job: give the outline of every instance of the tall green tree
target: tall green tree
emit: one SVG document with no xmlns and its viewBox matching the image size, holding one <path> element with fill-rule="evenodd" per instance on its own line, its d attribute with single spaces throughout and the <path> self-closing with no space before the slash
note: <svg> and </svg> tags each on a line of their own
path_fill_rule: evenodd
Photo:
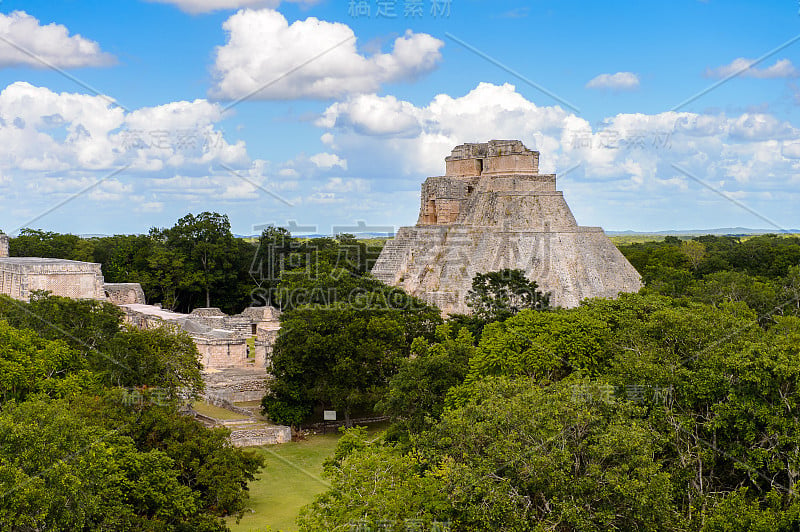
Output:
<svg viewBox="0 0 800 532">
<path fill-rule="evenodd" d="M 274 421 L 296 425 L 309 416 L 315 407 L 331 407 L 342 411 L 347 419 L 355 410 L 372 409 L 385 392 L 388 379 L 396 372 L 399 359 L 408 355 L 413 340 L 418 337 L 433 338 L 435 327 L 442 321 L 438 310 L 396 288 L 389 287 L 371 278 L 353 276 L 344 272 L 339 277 L 334 270 L 314 279 L 301 274 L 285 276 L 279 287 L 279 297 L 295 297 L 293 307 L 281 315 L 281 330 L 273 351 L 271 390 L 262 403 L 266 411 Z M 296 306 L 299 300 L 310 303 Z"/>
<path fill-rule="evenodd" d="M 606 400 L 592 401 L 574 393 L 576 388 L 600 394 L 604 384 L 581 379 L 542 387 L 528 378 L 509 379 L 501 376 L 470 384 L 469 400 L 459 407 L 445 411 L 437 425 L 419 435 L 411 452 L 377 441 L 366 445 L 350 445 L 327 470 L 332 487 L 304 510 L 299 521 L 304 530 L 331 530 L 362 522 L 373 527 L 388 521 L 395 531 L 415 520 L 429 530 L 435 520 L 455 531 L 486 530 L 529 531 L 562 530 L 602 531 L 611 530 L 680 530 L 684 522 L 672 503 L 674 496 L 670 474 L 657 459 L 664 440 L 642 421 L 643 409 L 609 395 Z"/>
<path fill-rule="evenodd" d="M 549 294 L 544 294 L 538 290 L 538 286 L 535 280 L 528 280 L 522 270 L 516 269 L 503 269 L 498 271 L 476 274 L 472 282 L 472 287 L 467 296 L 467 303 L 472 309 L 476 316 L 487 321 L 504 320 L 524 309 L 546 310 L 549 306 Z"/>
<path fill-rule="evenodd" d="M 165 245 L 169 248 L 179 250 L 190 267 L 190 271 L 203 293 L 206 307 L 211 307 L 212 292 L 225 286 L 235 280 L 237 276 L 231 257 L 235 255 L 235 244 L 228 217 L 217 213 L 204 212 L 196 216 L 191 213 L 179 219 L 173 227 L 162 231 Z"/>
<path fill-rule="evenodd" d="M 411 347 L 411 355 L 400 360 L 397 372 L 390 380 L 387 392 L 377 408 L 390 416 L 393 423 L 390 433 L 393 439 L 406 440 L 410 434 L 417 434 L 437 421 L 444 411 L 445 401 L 448 390 L 462 383 L 469 369 L 469 360 L 475 355 L 475 348 L 471 334 L 464 328 L 459 329 L 458 334 L 453 334 L 448 323 L 437 327 L 435 343 L 421 337 L 414 340 Z"/>
</svg>

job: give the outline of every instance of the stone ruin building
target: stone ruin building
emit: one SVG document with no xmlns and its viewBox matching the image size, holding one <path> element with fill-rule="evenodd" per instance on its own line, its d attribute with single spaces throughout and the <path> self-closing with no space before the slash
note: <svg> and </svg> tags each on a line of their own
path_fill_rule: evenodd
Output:
<svg viewBox="0 0 800 532">
<path fill-rule="evenodd" d="M 38 290 L 46 290 L 56 295 L 80 299 L 105 299 L 103 277 L 99 264 L 49 258 L 27 257 L 9 257 L 9 236 L 0 233 L 0 293 L 19 300 L 29 301 L 32 293 Z"/>
<path fill-rule="evenodd" d="M 539 152 L 530 150 L 517 140 L 493 140 L 486 143 L 470 143 L 457 146 L 446 159 L 446 175 L 428 178 L 422 185 L 420 213 L 416 226 L 400 228 L 394 239 L 387 242 L 372 271 L 374 276 L 385 283 L 401 287 L 408 293 L 438 306 L 444 314 L 470 313 L 466 298 L 475 274 L 510 268 L 523 270 L 528 278 L 536 281 L 542 291 L 551 293 L 551 304 L 563 307 L 576 307 L 586 297 L 615 297 L 621 292 L 637 292 L 642 285 L 639 274 L 599 227 L 579 226 L 565 201 L 561 191 L 556 190 L 556 174 L 539 174 Z"/>
<path fill-rule="evenodd" d="M 78 299 L 92 299 L 111 302 L 123 309 L 125 322 L 141 328 L 148 328 L 163 325 L 176 327 L 188 333 L 195 343 L 200 353 L 209 390 L 233 401 L 247 401 L 261 399 L 266 389 L 265 381 L 271 353 L 279 328 L 279 311 L 271 307 L 252 307 L 235 316 L 225 315 L 217 308 L 197 309 L 187 315 L 168 311 L 157 305 L 146 305 L 144 291 L 138 283 L 105 283 L 100 264 L 58 259 L 9 256 L 9 236 L 0 233 L 0 293 L 22 301 L 29 301 L 33 292 L 39 290 L 50 291 L 53 295 Z"/>
<path fill-rule="evenodd" d="M 163 309 L 156 305 L 147 305 L 143 301 L 120 304 L 125 314 L 125 321 L 137 327 L 145 329 L 164 325 L 178 328 L 186 332 L 193 340 L 201 356 L 207 395 L 230 402 L 251 401 L 259 400 L 266 394 L 266 378 L 270 368 L 271 353 L 279 331 L 279 311 L 272 307 L 249 307 L 240 314 L 232 316 L 227 315 L 217 308 L 196 308 L 189 314 L 182 314 Z"/>
<path fill-rule="evenodd" d="M 9 237 L 0 232 L 0 293 L 22 301 L 29 301 L 34 291 L 41 290 L 48 291 L 54 295 L 76 299 L 93 299 L 113 303 L 122 309 L 125 323 L 144 329 L 165 326 L 184 331 L 191 337 L 200 354 L 206 388 L 204 398 L 209 403 L 234 411 L 242 418 L 234 421 L 216 420 L 195 412 L 194 416 L 207 424 L 225 423 L 231 430 L 230 441 L 236 446 L 284 443 L 291 440 L 291 428 L 258 421 L 255 416 L 259 406 L 238 406 L 233 403 L 259 402 L 266 393 L 269 375 L 271 354 L 280 327 L 278 310 L 272 307 L 249 307 L 238 315 L 228 316 L 216 308 L 199 308 L 186 315 L 162 309 L 160 305 L 147 305 L 142 287 L 137 283 L 105 283 L 100 264 L 48 258 L 9 257 Z"/>
</svg>

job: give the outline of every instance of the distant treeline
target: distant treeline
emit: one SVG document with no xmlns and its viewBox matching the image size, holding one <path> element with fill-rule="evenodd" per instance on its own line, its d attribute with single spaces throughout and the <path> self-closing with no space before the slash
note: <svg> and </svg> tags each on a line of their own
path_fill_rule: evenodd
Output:
<svg viewBox="0 0 800 532">
<path fill-rule="evenodd" d="M 83 238 L 76 235 L 26 229 L 10 241 L 11 256 L 46 257 L 100 263 L 106 283 L 135 282 L 143 286 L 148 303 L 160 303 L 166 308 L 186 313 L 197 307 L 216 306 L 229 313 L 236 313 L 251 305 L 277 304 L 275 292 L 282 273 L 286 271 L 304 272 L 313 277 L 316 271 L 331 267 L 342 268 L 358 276 L 367 272 L 380 252 L 380 244 L 367 245 L 346 234 L 329 237 L 308 239 L 293 237 L 286 229 L 270 227 L 264 230 L 258 240 L 238 238 L 232 234 L 228 217 L 217 213 L 206 212 L 196 215 L 190 214 L 179 219 L 172 228 L 151 228 L 148 234 Z"/>
<path fill-rule="evenodd" d="M 641 274 L 646 285 L 646 291 L 676 298 L 686 298 L 703 303 L 718 304 L 726 301 L 747 303 L 764 321 L 775 315 L 800 315 L 800 237 L 783 237 L 770 234 L 745 239 L 731 236 L 700 236 L 687 241 L 670 236 L 659 242 L 638 243 L 619 246 L 621 251 Z"/>
</svg>

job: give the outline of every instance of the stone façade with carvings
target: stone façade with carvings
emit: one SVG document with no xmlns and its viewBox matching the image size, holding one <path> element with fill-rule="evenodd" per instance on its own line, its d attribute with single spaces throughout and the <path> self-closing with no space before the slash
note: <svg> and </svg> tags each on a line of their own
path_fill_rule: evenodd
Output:
<svg viewBox="0 0 800 532">
<path fill-rule="evenodd" d="M 9 236 L 0 233 L 0 293 L 22 301 L 29 301 L 33 292 L 43 290 L 61 296 L 79 299 L 105 300 L 104 283 L 100 264 L 49 258 L 27 257 L 9 257 Z"/>
<path fill-rule="evenodd" d="M 420 213 L 416 226 L 400 228 L 394 239 L 387 242 L 371 273 L 386 284 L 402 287 L 407 292 L 438 306 L 444 314 L 470 313 L 466 298 L 475 274 L 509 268 L 523 269 L 529 279 L 535 280 L 543 291 L 551 293 L 551 304 L 574 308 L 586 297 L 615 297 L 621 292 L 637 292 L 642 285 L 639 274 L 608 238 L 600 227 L 587 227 L 578 225 L 561 192 L 556 189 L 556 174 L 539 174 L 539 152 L 530 150 L 517 140 L 493 140 L 486 143 L 471 143 L 457 146 L 447 158 L 445 176 L 430 177 L 422 184 Z"/>
<path fill-rule="evenodd" d="M 209 393 L 217 394 L 231 401 L 248 401 L 262 398 L 265 392 L 271 354 L 279 329 L 279 311 L 271 307 L 252 307 L 235 316 L 226 315 L 216 308 L 196 309 L 190 314 L 175 313 L 155 305 L 147 305 L 144 293 L 139 283 L 105 283 L 100 264 L 49 258 L 25 257 L 9 257 L 9 236 L 0 233 L 0 293 L 22 301 L 29 301 L 33 291 L 44 290 L 58 296 L 111 302 L 123 310 L 125 323 L 141 328 L 150 328 L 164 325 L 185 331 L 193 340 L 200 354 Z"/>
</svg>

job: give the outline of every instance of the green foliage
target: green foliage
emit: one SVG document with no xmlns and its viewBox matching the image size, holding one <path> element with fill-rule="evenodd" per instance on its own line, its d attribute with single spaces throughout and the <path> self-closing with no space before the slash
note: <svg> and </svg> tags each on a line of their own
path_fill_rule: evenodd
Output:
<svg viewBox="0 0 800 532">
<path fill-rule="evenodd" d="M 110 303 L 88 300 L 77 300 L 38 293 L 29 304 L 0 295 L 0 318 L 19 331 L 8 330 L 9 335 L 17 338 L 14 348 L 10 339 L 5 356 L 8 365 L 15 359 L 16 376 L 24 359 L 29 371 L 35 372 L 35 381 L 43 380 L 45 368 L 47 379 L 63 379 L 52 392 L 58 396 L 69 390 L 84 390 L 95 384 L 115 386 L 146 386 L 162 388 L 168 395 L 174 397 L 182 390 L 192 395 L 202 391 L 203 383 L 200 372 L 199 354 L 193 341 L 182 331 L 162 328 L 143 330 L 121 327 L 121 310 Z"/>
<path fill-rule="evenodd" d="M 620 246 L 621 250 L 642 275 L 648 292 L 713 304 L 725 301 L 743 301 L 758 312 L 763 325 L 773 322 L 773 317 L 787 314 L 800 315 L 800 293 L 797 282 L 800 265 L 800 238 L 766 235 L 743 239 L 728 236 L 720 237 L 710 235 L 683 241 L 670 237 L 661 242 L 646 242 Z"/>
<path fill-rule="evenodd" d="M 316 306 L 306 306 L 287 311 L 281 316 L 281 331 L 273 351 L 271 390 L 262 403 L 265 410 L 275 422 L 296 424 L 304 413 L 309 413 L 317 405 L 342 411 L 349 424 L 349 415 L 357 409 L 371 409 L 384 393 L 389 379 L 396 371 L 400 359 L 408 355 L 412 339 L 421 335 L 431 336 L 436 325 L 441 322 L 438 311 L 393 289 L 378 285 L 373 292 L 359 292 L 352 301 Z M 391 306 L 399 300 L 400 306 Z"/>
<path fill-rule="evenodd" d="M 78 353 L 63 342 L 47 340 L 28 330 L 19 330 L 11 327 L 6 323 L 0 320 L 0 399 L 0 404 L 12 400 L 23 401 L 31 394 L 38 392 L 45 392 L 55 396 L 69 395 L 78 391 L 92 388 L 97 380 L 90 372 L 86 371 L 86 365 Z"/>
<path fill-rule="evenodd" d="M 369 245 L 355 239 L 353 235 L 341 234 L 332 239 L 327 237 L 310 239 L 295 238 L 284 228 L 267 227 L 262 233 L 250 271 L 253 278 L 259 286 L 258 299 L 267 304 L 289 309 L 306 304 L 330 304 L 341 299 L 355 289 L 371 291 L 377 284 L 365 276 L 380 251 L 380 246 Z"/>
<path fill-rule="evenodd" d="M 209 212 L 204 212 L 196 216 L 189 214 L 180 219 L 173 228 L 155 231 L 150 234 L 163 242 L 166 249 L 178 252 L 188 267 L 186 272 L 192 276 L 184 280 L 190 288 L 201 288 L 204 296 L 205 307 L 211 307 L 211 294 L 235 283 L 237 273 L 231 258 L 236 256 L 236 247 L 234 238 L 230 230 L 230 223 L 227 216 Z"/>
<path fill-rule="evenodd" d="M 113 385 L 127 387 L 145 385 L 162 389 L 173 399 L 180 394 L 196 396 L 203 390 L 204 386 L 201 374 L 202 366 L 199 353 L 194 342 L 185 332 L 171 328 L 162 327 L 142 330 L 132 327 L 125 327 L 114 336 L 102 350 L 102 355 L 95 358 L 95 368 L 103 373 L 104 379 Z"/>
<path fill-rule="evenodd" d="M 0 330 L 0 530 L 103 530 L 226 531 L 222 516 L 243 514 L 247 499 L 246 487 L 262 462 L 230 446 L 226 429 L 210 430 L 175 410 L 180 397 L 203 389 L 197 350 L 190 337 L 163 328 L 143 331 L 120 327 L 118 308 L 97 302 L 68 300 L 40 294 L 29 304 L 0 297 Z M 127 390 L 106 387 L 110 385 L 128 386 Z"/>
<path fill-rule="evenodd" d="M 91 245 L 85 240 L 76 235 L 56 233 L 24 228 L 17 237 L 10 240 L 9 249 L 11 256 L 56 258 L 72 260 L 89 260 L 91 256 Z"/>
<path fill-rule="evenodd" d="M 224 522 L 205 503 L 202 492 L 184 482 L 179 462 L 165 450 L 139 448 L 122 425 L 108 428 L 74 412 L 75 404 L 64 401 L 30 400 L 18 405 L 6 404 L 0 415 L 0 529 L 11 531 L 36 530 L 72 531 L 77 530 L 115 530 L 224 531 Z"/>
<path fill-rule="evenodd" d="M 548 312 L 524 311 L 505 321 L 490 323 L 485 328 L 476 355 L 470 359 L 470 378 L 492 375 L 526 375 L 537 378 L 559 379 L 576 370 L 588 375 L 595 375 L 608 364 L 612 340 L 612 327 L 603 319 L 598 317 L 588 309 Z"/>
<path fill-rule="evenodd" d="M 311 527 L 333 526 L 360 518 L 386 515 L 373 498 L 378 489 L 391 503 L 396 495 L 376 479 L 382 463 L 403 459 L 408 476 L 435 483 L 435 490 L 445 496 L 415 503 L 391 519 L 423 514 L 440 516 L 452 522 L 454 530 L 796 530 L 800 507 L 795 491 L 800 472 L 800 426 L 795 415 L 800 409 L 800 317 L 775 315 L 765 323 L 749 305 L 759 286 L 746 283 L 745 297 L 722 296 L 709 304 L 654 295 L 627 294 L 615 300 L 586 300 L 580 308 L 547 312 L 524 311 L 504 321 L 487 324 L 477 349 L 439 334 L 439 343 L 417 340 L 412 349 L 417 357 L 404 362 L 391 383 L 384 404 L 391 405 L 394 423 L 387 441 L 398 440 L 401 445 L 378 442 L 353 448 L 332 471 L 334 488 L 307 509 L 303 522 Z M 451 358 L 458 364 L 465 351 L 469 351 L 469 372 L 463 382 L 437 365 Z M 745 279 L 736 273 L 710 275 L 710 282 Z M 372 509 L 359 515 L 359 504 Z"/>
<path fill-rule="evenodd" d="M 800 526 L 800 506 L 796 500 L 787 504 L 787 498 L 776 491 L 769 492 L 764 498 L 764 505 L 755 499 L 747 488 L 742 488 L 725 495 L 712 509 L 706 518 L 702 528 L 703 532 L 733 532 L 745 530 L 755 532 L 787 532 L 797 530 Z"/>
<path fill-rule="evenodd" d="M 85 356 L 106 344 L 119 330 L 119 325 L 122 318 L 122 311 L 113 304 L 94 300 L 78 300 L 69 298 L 52 296 L 45 292 L 34 292 L 29 305 L 0 294 L 0 316 L 15 328 L 35 330 L 41 337 L 49 339 L 60 339 Z"/>
<path fill-rule="evenodd" d="M 524 309 L 547 310 L 549 306 L 549 294 L 543 294 L 539 291 L 536 281 L 528 280 L 522 270 L 506 268 L 498 271 L 476 274 L 472 282 L 472 287 L 467 296 L 467 303 L 477 317 L 488 321 L 497 320 L 501 321 L 515 314 Z"/>
<path fill-rule="evenodd" d="M 196 420 L 176 412 L 173 403 L 163 403 L 147 401 L 140 404 L 126 405 L 124 392 L 116 389 L 99 398 L 81 397 L 72 405 L 82 417 L 117 433 L 130 437 L 140 452 L 162 451 L 174 462 L 173 468 L 179 471 L 178 480 L 193 490 L 203 511 L 215 516 L 242 515 L 247 505 L 247 482 L 252 481 L 263 460 L 253 453 L 232 447 L 228 439 L 229 431 L 223 428 L 208 429 Z"/>
<path fill-rule="evenodd" d="M 460 409 L 446 411 L 437 425 L 419 437 L 414 453 L 406 453 L 394 446 L 379 442 L 348 446 L 350 450 L 329 472 L 332 488 L 306 509 L 299 522 L 304 530 L 332 530 L 354 522 L 387 520 L 398 525 L 408 519 L 449 522 L 453 530 L 550 530 L 669 529 L 681 521 L 670 504 L 672 487 L 669 476 L 653 458 L 660 446 L 660 438 L 637 420 L 641 410 L 624 402 L 588 403 L 573 400 L 573 385 L 594 386 L 589 380 L 544 388 L 524 378 L 519 380 L 489 379 L 473 384 L 472 399 Z"/>
<path fill-rule="evenodd" d="M 323 471 L 331 474 L 336 468 L 340 468 L 344 459 L 355 451 L 365 449 L 368 445 L 367 438 L 368 436 L 367 427 L 363 426 L 354 426 L 349 428 L 345 427 L 339 427 L 339 431 L 343 435 L 338 439 L 334 454 L 323 462 Z"/>
<path fill-rule="evenodd" d="M 452 334 L 448 323 L 438 326 L 436 333 L 436 342 L 432 343 L 421 337 L 414 340 L 411 347 L 411 356 L 400 360 L 397 372 L 391 379 L 385 396 L 378 405 L 378 409 L 389 415 L 394 423 L 390 431 L 392 439 L 407 440 L 409 433 L 418 433 L 438 420 L 444 410 L 444 399 L 448 390 L 462 382 L 467 374 L 469 360 L 474 355 L 475 349 L 472 337 L 466 329 L 460 329 L 457 336 Z"/>
<path fill-rule="evenodd" d="M 107 283 L 137 282 L 142 285 L 148 302 L 161 304 L 165 308 L 188 313 L 197 307 L 212 304 L 229 313 L 237 313 L 252 305 L 281 305 L 277 295 L 277 287 L 286 272 L 294 270 L 312 278 L 320 271 L 341 270 L 354 277 L 360 277 L 367 273 L 379 254 L 384 240 L 372 240 L 368 244 L 348 234 L 309 239 L 295 238 L 284 228 L 266 227 L 256 245 L 245 239 L 233 237 L 227 216 L 212 212 L 185 215 L 169 228 L 152 228 L 146 235 L 119 235 L 87 238 L 24 228 L 20 235 L 10 241 L 11 256 L 49 257 L 100 263 Z"/>
<path fill-rule="evenodd" d="M 325 476 L 331 481 L 331 488 L 317 499 L 313 504 L 303 509 L 298 520 L 301 530 L 324 532 L 332 530 L 345 530 L 360 526 L 375 530 L 380 525 L 385 530 L 406 530 L 405 525 L 410 522 L 420 524 L 429 530 L 433 521 L 444 521 L 449 508 L 445 497 L 441 490 L 443 484 L 430 472 L 426 472 L 415 457 L 398 452 L 396 448 L 385 445 L 381 442 L 366 442 L 366 433 L 358 429 L 351 429 L 341 439 L 333 459 L 326 463 Z"/>
</svg>

